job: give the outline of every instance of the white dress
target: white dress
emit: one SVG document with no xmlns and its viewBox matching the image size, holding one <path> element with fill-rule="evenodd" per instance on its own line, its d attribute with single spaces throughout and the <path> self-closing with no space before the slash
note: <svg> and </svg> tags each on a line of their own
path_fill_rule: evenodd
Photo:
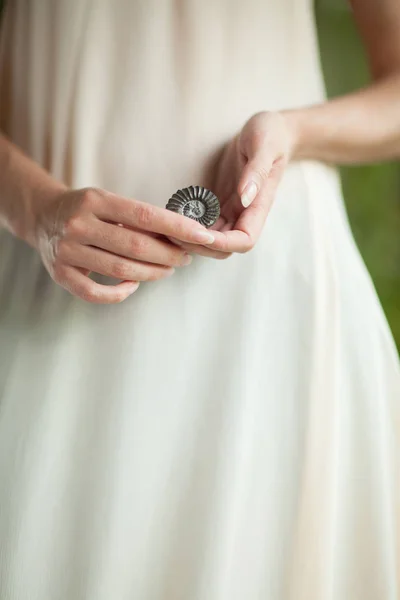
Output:
<svg viewBox="0 0 400 600">
<path fill-rule="evenodd" d="M 291 164 L 286 172 L 260 240 L 254 251 L 221 262 L 199 257 L 169 279 L 143 285 L 122 305 L 91 305 L 73 297 L 51 281 L 34 251 L 1 230 L 0 236 L 0 600 L 397 600 L 400 593 L 400 496 L 399 483 L 400 373 L 396 350 L 372 283 L 350 233 L 336 170 L 312 161 Z M 162 206 L 176 189 L 203 182 L 207 158 L 257 111 L 305 105 L 325 99 L 311 0 L 8 0 L 1 31 L 1 125 L 20 147 L 73 187 L 96 186 Z"/>
</svg>

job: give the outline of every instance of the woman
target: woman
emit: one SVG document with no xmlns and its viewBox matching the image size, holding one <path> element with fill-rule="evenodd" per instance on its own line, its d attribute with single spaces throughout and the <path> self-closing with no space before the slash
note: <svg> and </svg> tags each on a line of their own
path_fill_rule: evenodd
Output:
<svg viewBox="0 0 400 600">
<path fill-rule="evenodd" d="M 1 88 L 0 213 L 3 226 L 0 239 L 0 597 L 5 600 L 262 600 L 393 600 L 399 596 L 400 537 L 398 476 L 400 372 L 394 344 L 373 287 L 348 228 L 337 173 L 329 164 L 370 162 L 400 157 L 400 9 L 397 0 L 353 0 L 353 8 L 370 62 L 373 82 L 359 92 L 326 103 L 310 0 L 186 0 L 181 2 L 148 0 L 8 0 L 1 30 Z M 205 184 L 221 201 L 221 217 L 211 230 L 164 207 L 177 188 Z"/>
</svg>

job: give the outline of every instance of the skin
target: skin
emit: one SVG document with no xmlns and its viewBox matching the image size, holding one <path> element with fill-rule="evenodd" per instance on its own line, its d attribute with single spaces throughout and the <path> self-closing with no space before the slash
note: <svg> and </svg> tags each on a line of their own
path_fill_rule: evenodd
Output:
<svg viewBox="0 0 400 600">
<path fill-rule="evenodd" d="M 311 159 L 340 164 L 364 163 L 400 158 L 400 2 L 396 0 L 352 0 L 353 13 L 366 49 L 373 82 L 367 87 L 356 92 L 318 105 L 282 112 L 264 112 L 253 115 L 222 151 L 214 170 L 215 174 L 211 187 L 221 201 L 221 216 L 210 232 L 190 219 L 136 200 L 120 197 L 107 191 L 95 189 L 71 190 L 53 178 L 4 137 L 0 135 L 0 224 L 35 248 L 52 278 L 71 293 L 89 302 L 98 303 L 119 303 L 135 291 L 140 283 L 170 276 L 175 268 L 189 264 L 192 253 L 224 260 L 233 253 L 248 252 L 254 247 L 264 225 L 285 167 L 290 160 Z M 123 281 L 115 286 L 103 286 L 86 277 L 91 271 L 115 277 Z"/>
</svg>

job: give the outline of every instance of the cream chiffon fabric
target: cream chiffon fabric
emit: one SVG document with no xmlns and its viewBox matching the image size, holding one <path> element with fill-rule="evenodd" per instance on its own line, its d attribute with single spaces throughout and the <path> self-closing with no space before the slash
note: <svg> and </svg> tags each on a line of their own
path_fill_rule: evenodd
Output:
<svg viewBox="0 0 400 600">
<path fill-rule="evenodd" d="M 259 243 L 253 251 L 221 262 L 200 258 L 168 280 L 147 284 L 120 306 L 93 306 L 70 296 L 50 280 L 33 251 L 2 231 L 0 236 L 0 600 L 395 600 L 399 598 L 400 517 L 399 462 L 400 374 L 396 350 L 373 287 L 349 230 L 336 171 L 317 163 L 305 162 L 289 166 Z M 251 114 L 264 109 L 278 109 L 321 101 L 324 95 L 311 3 L 303 0 L 8 0 L 1 32 L 1 126 L 27 153 L 74 187 L 95 185 L 162 206 L 177 188 L 203 182 L 208 159 L 220 144 L 234 135 Z"/>
</svg>

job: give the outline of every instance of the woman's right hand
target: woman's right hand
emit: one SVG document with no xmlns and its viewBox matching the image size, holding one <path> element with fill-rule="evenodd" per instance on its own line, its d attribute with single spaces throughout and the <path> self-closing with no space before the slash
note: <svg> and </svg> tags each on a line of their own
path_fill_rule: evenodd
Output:
<svg viewBox="0 0 400 600">
<path fill-rule="evenodd" d="M 214 236 L 195 221 L 161 208 L 142 202 L 121 197 L 99 189 L 89 188 L 82 190 L 62 192 L 38 211 L 34 220 L 34 232 L 35 246 L 53 280 L 74 295 L 92 303 L 117 303 L 123 301 L 138 288 L 140 282 L 160 279 L 170 276 L 176 267 L 188 265 L 192 257 L 182 249 L 170 242 L 167 237 L 194 244 L 211 244 Z M 91 271 L 123 281 L 114 285 L 102 285 L 91 280 L 88 276 Z"/>
</svg>

